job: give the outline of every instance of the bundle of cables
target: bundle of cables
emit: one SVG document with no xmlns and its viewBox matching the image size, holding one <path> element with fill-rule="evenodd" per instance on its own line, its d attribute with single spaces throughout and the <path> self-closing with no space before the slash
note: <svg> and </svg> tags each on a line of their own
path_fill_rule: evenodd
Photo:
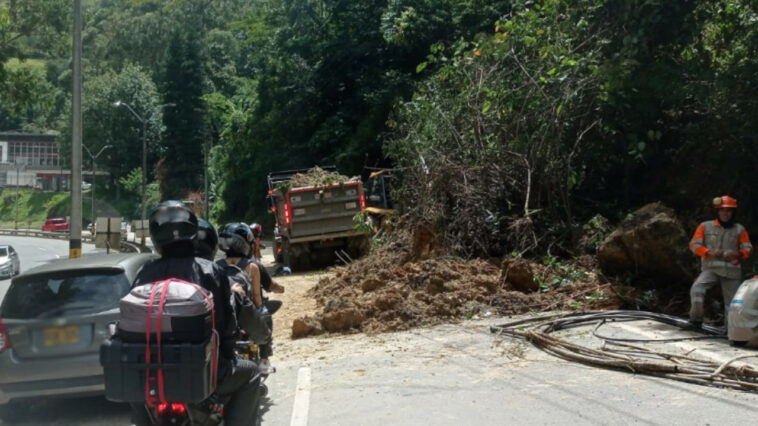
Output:
<svg viewBox="0 0 758 426">
<path fill-rule="evenodd" d="M 726 339 L 722 328 L 704 325 L 699 336 L 656 339 L 639 339 L 613 337 L 600 334 L 599 330 L 603 325 L 613 322 L 644 321 L 654 321 L 686 329 L 690 326 L 686 319 L 663 314 L 639 311 L 617 310 L 561 314 L 553 314 L 533 317 L 491 327 L 490 332 L 524 339 L 546 352 L 564 359 L 589 365 L 672 379 L 696 384 L 729 388 L 758 393 L 758 367 L 736 361 L 748 358 L 758 358 L 758 354 L 739 355 L 720 363 L 712 360 L 698 358 L 688 353 L 679 354 L 658 351 L 642 345 L 649 343 L 667 343 L 687 340 Z M 557 331 L 594 324 L 593 335 L 603 341 L 598 349 L 584 346 L 552 334 Z"/>
</svg>

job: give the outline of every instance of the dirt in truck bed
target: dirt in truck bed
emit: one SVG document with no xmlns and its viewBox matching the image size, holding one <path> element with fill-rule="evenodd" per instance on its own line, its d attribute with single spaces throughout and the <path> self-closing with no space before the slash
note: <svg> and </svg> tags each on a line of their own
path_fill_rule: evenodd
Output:
<svg viewBox="0 0 758 426">
<path fill-rule="evenodd" d="M 326 171 L 317 166 L 304 173 L 295 174 L 289 181 L 290 186 L 294 188 L 298 187 L 315 186 L 324 186 L 341 183 L 351 182 L 360 180 L 360 177 L 349 177 L 337 173 Z"/>
<path fill-rule="evenodd" d="M 332 274 L 325 275 L 308 293 L 317 303 L 316 314 L 294 320 L 292 331 L 293 338 L 330 332 L 348 333 L 355 332 L 375 333 L 408 329 L 414 327 L 471 318 L 560 309 L 615 309 L 623 303 L 608 284 L 601 283 L 594 271 L 594 260 L 587 258 L 571 264 L 565 264 L 554 259 L 539 263 L 518 258 L 499 260 L 468 260 L 447 256 L 428 247 L 430 239 L 404 232 L 395 232 L 393 241 L 374 248 L 370 254 L 344 267 L 335 268 Z"/>
</svg>

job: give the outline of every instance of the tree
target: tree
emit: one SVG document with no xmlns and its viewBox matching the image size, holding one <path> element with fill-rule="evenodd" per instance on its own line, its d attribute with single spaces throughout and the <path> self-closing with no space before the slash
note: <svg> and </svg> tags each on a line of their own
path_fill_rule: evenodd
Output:
<svg viewBox="0 0 758 426">
<path fill-rule="evenodd" d="M 148 150 L 148 171 L 152 170 L 151 164 L 155 164 L 163 149 L 159 143 L 162 129 L 162 110 L 159 105 L 160 99 L 155 85 L 150 78 L 139 66 L 127 65 L 120 73 L 108 72 L 85 81 L 84 89 L 85 93 L 83 109 L 83 144 L 93 153 L 106 145 L 112 145 L 114 149 L 106 150 L 98 161 L 98 166 L 107 170 L 111 178 L 111 183 L 116 184 L 132 170 L 142 166 L 142 123 L 124 107 L 115 107 L 114 102 L 120 101 L 131 106 L 135 112 L 147 121 L 146 141 Z M 61 150 L 67 158 L 70 154 L 71 130 L 71 120 L 67 117 L 61 121 L 61 133 L 59 139 Z M 85 154 L 84 159 L 85 163 L 90 160 Z"/>
<path fill-rule="evenodd" d="M 209 129 L 206 120 L 203 99 L 203 68 L 198 39 L 193 33 L 184 34 L 177 31 L 171 39 L 165 75 L 164 100 L 173 106 L 164 112 L 164 122 L 166 129 L 164 134 L 165 148 L 162 158 L 163 172 L 160 183 L 162 197 L 169 199 L 180 199 L 189 191 L 196 191 L 202 188 L 203 164 L 203 145 L 209 139 Z"/>
</svg>

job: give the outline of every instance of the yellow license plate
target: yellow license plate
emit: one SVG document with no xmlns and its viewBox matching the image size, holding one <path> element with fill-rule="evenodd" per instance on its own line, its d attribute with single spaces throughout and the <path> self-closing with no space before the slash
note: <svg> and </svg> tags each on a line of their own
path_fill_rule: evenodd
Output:
<svg viewBox="0 0 758 426">
<path fill-rule="evenodd" d="M 80 330 L 78 326 L 68 326 L 64 327 L 52 327 L 43 329 L 44 341 L 44 346 L 55 346 L 75 344 L 80 343 Z"/>
</svg>

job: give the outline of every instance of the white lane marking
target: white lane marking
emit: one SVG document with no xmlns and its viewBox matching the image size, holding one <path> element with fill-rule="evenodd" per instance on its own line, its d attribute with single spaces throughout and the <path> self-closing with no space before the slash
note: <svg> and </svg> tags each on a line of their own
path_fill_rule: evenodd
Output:
<svg viewBox="0 0 758 426">
<path fill-rule="evenodd" d="M 307 367 L 303 367 L 299 369 L 298 374 L 296 389 L 290 426 L 306 426 L 308 423 L 308 415 L 310 399 L 311 381 L 311 369 Z"/>
</svg>

